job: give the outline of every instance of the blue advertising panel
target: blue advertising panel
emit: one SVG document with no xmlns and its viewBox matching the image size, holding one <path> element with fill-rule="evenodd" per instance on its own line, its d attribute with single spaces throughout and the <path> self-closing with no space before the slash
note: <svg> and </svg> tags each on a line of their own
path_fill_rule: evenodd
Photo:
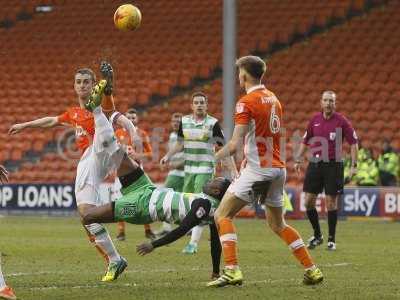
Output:
<svg viewBox="0 0 400 300">
<path fill-rule="evenodd" d="M 74 186 L 70 184 L 9 184 L 9 185 L 0 185 L 0 212 L 15 211 L 47 211 L 51 212 L 68 211 L 74 211 L 76 208 L 76 204 L 74 192 Z"/>
<path fill-rule="evenodd" d="M 377 188 L 346 188 L 342 199 L 341 208 L 341 213 L 346 216 L 380 216 L 379 207 L 379 202 L 380 190 Z"/>
</svg>

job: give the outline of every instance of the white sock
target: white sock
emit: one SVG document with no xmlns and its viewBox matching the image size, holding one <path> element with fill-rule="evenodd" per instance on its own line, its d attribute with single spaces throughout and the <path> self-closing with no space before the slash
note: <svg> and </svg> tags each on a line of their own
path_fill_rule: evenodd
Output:
<svg viewBox="0 0 400 300">
<path fill-rule="evenodd" d="M 103 132 L 105 131 L 109 131 L 114 132 L 113 127 L 106 115 L 103 112 L 101 106 L 97 107 L 93 110 L 93 114 L 95 125 L 95 131 L 99 130 Z"/>
<path fill-rule="evenodd" d="M 95 236 L 95 241 L 96 245 L 100 247 L 108 257 L 110 262 L 116 262 L 120 260 L 120 256 L 113 243 L 106 229 L 102 224 L 94 223 L 93 224 L 85 225 L 85 226 L 91 234 Z"/>
<path fill-rule="evenodd" d="M 172 225 L 170 223 L 164 222 L 163 221 L 163 226 L 162 224 L 163 230 L 168 231 L 172 231 Z"/>
<path fill-rule="evenodd" d="M 314 265 L 308 268 L 305 268 L 305 271 L 312 270 L 312 271 L 316 269 L 317 268 L 316 265 Z"/>
<path fill-rule="evenodd" d="M 6 285 L 4 277 L 2 273 L 1 266 L 1 252 L 0 254 L 0 290 L 4 288 Z"/>
<path fill-rule="evenodd" d="M 115 141 L 116 144 L 116 140 L 113 127 L 103 112 L 101 107 L 98 107 L 93 110 L 94 121 L 95 123 L 95 131 L 94 144 L 98 144 L 100 143 L 104 148 L 104 142 L 107 142 L 109 144 L 108 147 Z"/>
<path fill-rule="evenodd" d="M 200 225 L 196 226 L 192 229 L 192 231 L 190 243 L 196 245 L 197 245 L 201 237 L 202 233 L 204 229 L 204 226 Z"/>
</svg>

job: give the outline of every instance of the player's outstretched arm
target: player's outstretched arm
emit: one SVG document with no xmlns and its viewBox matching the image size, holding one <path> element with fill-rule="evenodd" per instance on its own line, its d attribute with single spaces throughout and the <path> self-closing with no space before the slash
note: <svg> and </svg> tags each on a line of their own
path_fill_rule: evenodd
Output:
<svg viewBox="0 0 400 300">
<path fill-rule="evenodd" d="M 46 117 L 42 118 L 27 122 L 23 123 L 15 124 L 11 126 L 8 132 L 11 135 L 16 134 L 28 128 L 50 128 L 60 124 L 58 120 L 58 117 Z"/>
<path fill-rule="evenodd" d="M 231 140 L 221 149 L 216 153 L 215 158 L 217 162 L 228 156 L 234 155 L 243 143 L 245 137 L 249 130 L 249 129 L 248 125 L 235 125 L 232 136 Z"/>
<path fill-rule="evenodd" d="M 184 144 L 183 141 L 179 140 L 178 140 L 175 145 L 160 161 L 160 165 L 163 167 L 165 167 L 172 156 L 177 153 L 182 152 L 184 148 Z"/>
<path fill-rule="evenodd" d="M 163 246 L 171 243 L 177 240 L 186 234 L 189 230 L 198 225 L 199 225 L 202 220 L 207 218 L 209 214 L 211 207 L 211 203 L 206 199 L 199 198 L 193 201 L 192 206 L 186 217 L 182 221 L 180 225 L 162 238 L 155 240 L 151 242 L 147 242 L 137 245 L 137 253 L 142 256 L 152 252 L 155 248 Z"/>
<path fill-rule="evenodd" d="M 210 246 L 212 262 L 213 269 L 211 277 L 213 279 L 215 279 L 219 277 L 220 264 L 221 256 L 222 249 L 217 228 L 214 222 L 209 225 L 210 229 Z"/>
</svg>

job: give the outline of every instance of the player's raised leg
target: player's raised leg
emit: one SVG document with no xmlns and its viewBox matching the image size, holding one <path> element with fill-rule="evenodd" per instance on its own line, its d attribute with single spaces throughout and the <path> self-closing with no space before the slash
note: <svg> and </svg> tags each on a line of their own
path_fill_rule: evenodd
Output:
<svg viewBox="0 0 400 300">
<path fill-rule="evenodd" d="M 91 151 L 87 160 L 90 160 L 85 167 L 89 167 L 94 181 L 93 185 L 86 183 L 80 188 L 78 187 L 76 194 L 78 206 L 78 210 L 83 219 L 88 211 L 97 206 L 99 196 L 98 191 L 96 178 L 104 178 L 109 170 L 111 159 L 111 155 L 116 152 L 118 148 L 112 127 L 107 118 L 102 112 L 100 105 L 106 84 L 106 81 L 102 80 L 99 84 L 95 86 L 86 107 L 92 109 L 95 123 L 95 132 L 93 144 L 88 151 Z M 109 234 L 104 226 L 97 222 L 92 223 L 84 223 L 87 230 L 93 238 L 97 248 L 101 249 L 102 253 L 106 255 L 109 261 L 108 268 L 101 281 L 111 281 L 116 279 L 122 272 L 126 268 L 127 264 L 126 260 L 120 256 L 113 243 Z"/>
</svg>

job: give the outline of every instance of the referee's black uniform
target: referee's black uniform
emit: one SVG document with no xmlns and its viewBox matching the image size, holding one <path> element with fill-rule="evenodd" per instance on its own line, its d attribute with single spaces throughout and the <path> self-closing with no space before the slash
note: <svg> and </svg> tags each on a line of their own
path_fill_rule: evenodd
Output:
<svg viewBox="0 0 400 300">
<path fill-rule="evenodd" d="M 315 195 L 325 192 L 325 195 L 335 197 L 343 193 L 344 181 L 344 168 L 341 156 L 343 138 L 351 145 L 357 144 L 357 137 L 353 128 L 348 120 L 339 113 L 333 112 L 327 119 L 322 111 L 313 116 L 308 125 L 306 133 L 302 142 L 309 147 L 312 153 L 312 157 L 306 171 L 303 189 L 304 192 Z M 308 204 L 307 211 L 307 215 L 314 230 L 314 237 L 310 239 L 309 249 L 317 245 L 322 243 L 322 236 L 319 223 L 319 217 L 314 205 L 311 208 Z M 337 219 L 337 208 L 330 210 L 328 206 L 328 223 L 329 229 L 328 248 L 330 247 L 329 243 L 335 243 L 335 238 Z"/>
</svg>

